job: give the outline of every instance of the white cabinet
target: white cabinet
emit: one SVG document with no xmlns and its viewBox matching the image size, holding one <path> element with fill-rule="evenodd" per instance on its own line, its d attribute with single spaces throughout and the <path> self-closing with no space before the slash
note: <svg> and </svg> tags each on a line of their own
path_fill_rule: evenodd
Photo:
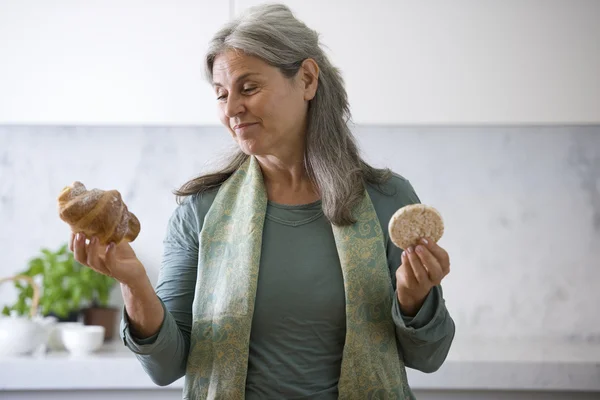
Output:
<svg viewBox="0 0 600 400">
<path fill-rule="evenodd" d="M 343 72 L 355 122 L 366 124 L 463 124 L 600 123 L 600 2 L 595 0 L 499 1 L 488 0 L 426 1 L 391 0 L 283 0 L 301 20 L 322 34 L 322 42 L 329 47 L 332 60 Z M 235 0 L 236 13 L 262 0 Z"/>
<path fill-rule="evenodd" d="M 600 0 L 415 1 L 399 0 L 282 0 L 311 27 L 319 31 L 333 61 L 343 71 L 355 122 L 362 124 L 491 124 L 600 123 L 600 23 Z M 139 125 L 218 125 L 215 96 L 203 77 L 203 56 L 211 36 L 233 15 L 264 0 L 52 0 L 0 0 L 0 124 Z"/>
<path fill-rule="evenodd" d="M 0 124 L 108 124 L 163 125 L 218 124 L 216 102 L 211 87 L 202 79 L 203 58 L 209 39 L 229 17 L 229 2 L 220 0 L 89 0 L 83 1 L 53 0 L 0 0 Z"/>
</svg>

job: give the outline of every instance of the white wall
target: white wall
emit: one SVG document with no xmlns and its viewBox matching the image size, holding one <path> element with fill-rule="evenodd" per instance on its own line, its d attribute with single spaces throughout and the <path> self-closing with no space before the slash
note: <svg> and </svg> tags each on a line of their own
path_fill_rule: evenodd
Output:
<svg viewBox="0 0 600 400">
<path fill-rule="evenodd" d="M 588 127 L 542 127 L 446 128 L 358 127 L 357 135 L 368 159 L 379 165 L 388 165 L 411 180 L 422 200 L 437 207 L 445 218 L 447 229 L 441 243 L 452 255 L 452 271 L 444 283 L 448 307 L 456 321 L 459 335 L 514 337 L 536 336 L 569 340 L 600 341 L 600 321 L 597 317 L 600 289 L 600 126 Z M 57 217 L 56 198 L 63 186 L 77 179 L 92 187 L 113 188 L 121 191 L 130 208 L 141 219 L 142 231 L 134 245 L 152 280 L 156 281 L 161 255 L 161 243 L 166 221 L 176 204 L 170 190 L 194 175 L 231 144 L 230 137 L 217 128 L 0 127 L 0 277 L 14 274 L 43 246 L 56 247 L 68 238 L 68 227 Z M 14 298 L 10 285 L 0 286 L 0 304 Z"/>
</svg>

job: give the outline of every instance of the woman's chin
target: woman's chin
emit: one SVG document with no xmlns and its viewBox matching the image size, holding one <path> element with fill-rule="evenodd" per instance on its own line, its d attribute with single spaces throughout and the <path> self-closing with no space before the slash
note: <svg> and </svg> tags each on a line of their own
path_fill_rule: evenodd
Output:
<svg viewBox="0 0 600 400">
<path fill-rule="evenodd" d="M 245 140 L 243 141 L 239 141 L 238 144 L 241 150 L 246 154 L 252 156 L 259 156 L 264 153 L 263 152 L 261 147 L 259 143 L 256 143 L 256 141 L 250 140 Z"/>
</svg>

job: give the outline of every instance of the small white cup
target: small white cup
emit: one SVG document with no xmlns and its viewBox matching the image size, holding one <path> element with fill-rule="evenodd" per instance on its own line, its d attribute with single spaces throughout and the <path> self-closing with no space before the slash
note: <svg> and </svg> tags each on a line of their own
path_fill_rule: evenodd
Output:
<svg viewBox="0 0 600 400">
<path fill-rule="evenodd" d="M 87 355 L 99 349 L 103 345 L 104 341 L 105 328 L 102 326 L 96 326 L 92 325 L 88 326 L 83 325 L 81 326 L 71 326 L 63 328 L 61 335 L 62 341 L 66 349 L 74 356 L 82 356 Z"/>
<path fill-rule="evenodd" d="M 62 332 L 65 328 L 74 327 L 79 327 L 83 326 L 83 322 L 57 322 L 53 327 L 50 333 L 48 340 L 48 347 L 50 351 L 62 351 L 66 350 L 62 341 Z"/>
</svg>

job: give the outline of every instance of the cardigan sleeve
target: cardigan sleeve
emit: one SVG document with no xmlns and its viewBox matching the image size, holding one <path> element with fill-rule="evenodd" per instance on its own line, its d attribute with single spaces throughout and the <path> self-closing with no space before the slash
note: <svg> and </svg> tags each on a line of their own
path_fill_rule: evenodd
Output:
<svg viewBox="0 0 600 400">
<path fill-rule="evenodd" d="M 199 222 L 191 199 L 175 210 L 169 221 L 164 241 L 163 255 L 156 292 L 165 310 L 163 322 L 157 334 L 151 337 L 142 339 L 134 337 L 130 332 L 127 312 L 124 310 L 121 325 L 121 336 L 124 343 L 136 356 L 145 371 L 156 384 L 162 386 L 168 385 L 182 377 L 185 373 L 190 344 L 190 336 L 192 325 L 192 306 L 197 275 Z"/>
</svg>

